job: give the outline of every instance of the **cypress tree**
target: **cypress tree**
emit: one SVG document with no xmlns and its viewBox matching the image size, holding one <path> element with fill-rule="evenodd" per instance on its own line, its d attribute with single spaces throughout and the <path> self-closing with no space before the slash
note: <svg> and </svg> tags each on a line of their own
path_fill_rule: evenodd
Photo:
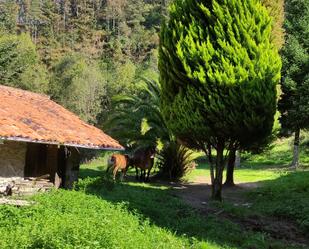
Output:
<svg viewBox="0 0 309 249">
<path fill-rule="evenodd" d="M 284 42 L 284 31 L 283 27 L 284 13 L 284 0 L 262 0 L 262 5 L 265 6 L 268 11 L 270 15 L 273 19 L 272 30 L 271 38 L 274 44 L 279 50 L 281 49 Z M 230 152 L 227 164 L 226 173 L 226 179 L 224 185 L 229 186 L 234 186 L 234 169 L 236 165 L 235 159 L 239 160 L 240 158 L 240 153 L 236 153 L 235 149 L 232 149 L 234 150 Z M 263 147 L 263 145 L 256 145 L 259 147 Z"/>
<path fill-rule="evenodd" d="M 309 0 L 292 0 L 286 2 L 285 8 L 286 16 L 284 27 L 286 31 L 286 41 L 282 50 L 282 54 L 283 68 L 282 73 L 283 79 L 281 83 L 282 94 L 278 106 L 281 113 L 280 121 L 283 129 L 291 131 L 295 133 L 294 146 L 294 153 L 292 166 L 296 168 L 299 163 L 299 144 L 300 130 L 309 127 L 309 25 Z"/>
<path fill-rule="evenodd" d="M 279 55 L 271 42 L 271 19 L 265 9 L 258 0 L 176 0 L 170 7 L 169 20 L 162 25 L 159 53 L 159 61 L 160 79 L 162 86 L 162 111 L 169 127 L 179 140 L 192 148 L 202 149 L 207 153 L 207 145 L 212 145 L 217 151 L 215 163 L 211 166 L 212 194 L 213 199 L 221 200 L 222 177 L 225 161 L 224 150 L 228 151 L 234 148 L 249 147 L 251 143 L 260 143 L 271 133 L 276 109 L 276 84 L 280 77 L 281 64 Z"/>
</svg>

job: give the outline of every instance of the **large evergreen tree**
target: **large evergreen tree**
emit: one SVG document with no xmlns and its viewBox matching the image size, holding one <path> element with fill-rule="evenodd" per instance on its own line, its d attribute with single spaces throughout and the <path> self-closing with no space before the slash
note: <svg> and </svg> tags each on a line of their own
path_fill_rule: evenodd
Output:
<svg viewBox="0 0 309 249">
<path fill-rule="evenodd" d="M 275 46 L 279 49 L 281 49 L 284 41 L 284 32 L 283 28 L 284 12 L 284 0 L 261 0 L 262 4 L 266 7 L 270 15 L 273 19 L 272 28 L 272 33 L 271 38 Z M 225 186 L 234 186 L 234 170 L 236 165 L 236 160 L 240 161 L 240 153 L 235 150 L 236 149 L 231 149 L 228 160 L 227 164 L 226 175 Z M 276 125 L 279 125 L 279 121 L 275 119 L 275 124 L 272 132 L 278 131 Z M 253 147 L 264 147 L 260 144 Z M 257 149 L 253 148 L 255 150 Z"/>
<path fill-rule="evenodd" d="M 159 67 L 162 87 L 162 107 L 164 116 L 170 129 L 183 143 L 191 147 L 202 149 L 207 153 L 207 145 L 211 144 L 217 151 L 215 165 L 211 167 L 212 197 L 221 201 L 222 177 L 225 162 L 224 151 L 239 147 L 247 147 L 252 143 L 260 143 L 271 133 L 276 109 L 276 85 L 280 76 L 281 63 L 277 52 L 270 40 L 271 30 L 271 19 L 265 9 L 258 0 L 221 0 L 215 1 L 197 0 L 176 0 L 170 7 L 170 16 L 168 22 L 163 25 L 161 35 Z"/>
<path fill-rule="evenodd" d="M 309 127 L 309 25 L 309 0 L 292 0 L 286 2 L 285 8 L 286 16 L 285 26 L 286 34 L 286 41 L 282 50 L 283 66 L 283 77 L 281 85 L 282 93 L 279 103 L 279 109 L 281 113 L 280 121 L 283 129 L 291 131 L 295 133 L 294 146 L 294 154 L 292 166 L 297 167 L 299 162 L 299 144 L 300 130 Z"/>
</svg>

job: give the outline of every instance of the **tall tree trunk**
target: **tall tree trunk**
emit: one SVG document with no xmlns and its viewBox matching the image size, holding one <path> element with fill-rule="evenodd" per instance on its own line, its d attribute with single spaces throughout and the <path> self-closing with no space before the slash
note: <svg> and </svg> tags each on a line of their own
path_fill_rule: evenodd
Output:
<svg viewBox="0 0 309 249">
<path fill-rule="evenodd" d="M 214 181 L 214 167 L 212 157 L 211 149 L 211 145 L 209 144 L 207 145 L 208 159 L 210 167 L 210 172 L 211 182 L 213 185 Z"/>
<path fill-rule="evenodd" d="M 240 167 L 241 159 L 240 151 L 238 149 L 236 152 L 235 166 L 236 168 Z"/>
<path fill-rule="evenodd" d="M 295 132 L 294 144 L 293 161 L 291 166 L 296 169 L 298 168 L 299 164 L 299 152 L 300 136 L 300 129 L 297 129 Z"/>
<path fill-rule="evenodd" d="M 224 158 L 223 154 L 224 150 L 224 142 L 219 142 L 217 146 L 217 153 L 215 169 L 215 176 L 214 181 L 212 184 L 212 198 L 213 200 L 222 201 L 222 182 L 223 176 L 224 162 Z"/>
<path fill-rule="evenodd" d="M 203 148 L 203 150 L 205 154 L 208 158 L 209 165 L 210 171 L 211 184 L 213 185 L 214 183 L 214 177 L 215 179 L 214 172 L 214 166 L 213 162 L 212 157 L 211 145 L 209 144 L 207 144 L 207 146 Z"/>
<path fill-rule="evenodd" d="M 226 174 L 226 180 L 224 184 L 224 185 L 229 186 L 233 186 L 235 185 L 234 180 L 234 171 L 236 159 L 236 149 L 234 148 L 230 151 L 229 155 L 227 167 Z"/>
</svg>

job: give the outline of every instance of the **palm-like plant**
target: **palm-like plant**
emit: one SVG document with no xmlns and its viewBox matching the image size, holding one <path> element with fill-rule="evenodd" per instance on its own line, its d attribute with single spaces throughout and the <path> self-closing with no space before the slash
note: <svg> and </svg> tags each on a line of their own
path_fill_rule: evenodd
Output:
<svg viewBox="0 0 309 249">
<path fill-rule="evenodd" d="M 108 132 L 128 148 L 134 151 L 141 149 L 158 147 L 158 143 L 161 143 L 161 150 L 158 156 L 159 164 L 159 176 L 171 179 L 179 179 L 185 174 L 192 164 L 192 160 L 190 151 L 176 142 L 174 137 L 168 128 L 160 110 L 161 90 L 159 83 L 157 81 L 144 79 L 144 81 L 138 85 L 138 95 L 119 95 L 114 97 L 113 100 L 114 110 L 107 123 Z"/>
<path fill-rule="evenodd" d="M 113 100 L 114 110 L 107 123 L 108 132 L 110 133 L 122 143 L 128 147 L 132 147 L 136 149 L 142 147 L 156 147 L 159 139 L 164 143 L 171 140 L 171 135 L 162 116 L 160 109 L 160 105 L 161 91 L 159 83 L 153 80 L 144 79 L 143 82 L 138 85 L 138 95 L 119 95 L 114 97 Z"/>
</svg>

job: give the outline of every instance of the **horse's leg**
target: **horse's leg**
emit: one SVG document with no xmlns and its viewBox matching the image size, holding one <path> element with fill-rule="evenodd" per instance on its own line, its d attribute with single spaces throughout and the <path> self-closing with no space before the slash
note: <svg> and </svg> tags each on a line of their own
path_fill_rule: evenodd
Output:
<svg viewBox="0 0 309 249">
<path fill-rule="evenodd" d="M 125 175 L 125 171 L 124 168 L 121 172 L 120 182 L 121 181 L 122 182 Z"/>
<path fill-rule="evenodd" d="M 147 177 L 146 180 L 149 181 L 150 173 L 152 168 L 149 168 L 147 173 Z"/>
<path fill-rule="evenodd" d="M 126 175 L 127 171 L 127 167 L 123 169 L 122 168 L 122 172 L 121 181 L 123 181 L 123 179 Z"/>
<path fill-rule="evenodd" d="M 139 178 L 138 168 L 136 167 L 135 166 L 136 172 L 136 180 L 140 179 Z"/>
<path fill-rule="evenodd" d="M 113 180 L 115 181 L 116 180 L 116 176 L 118 169 L 116 166 L 113 171 Z"/>
<path fill-rule="evenodd" d="M 146 169 L 144 169 L 143 172 L 143 181 L 146 182 Z"/>
<path fill-rule="evenodd" d="M 147 181 L 149 181 L 150 174 L 151 170 L 154 165 L 154 160 L 153 157 L 150 161 L 150 165 L 148 166 L 150 166 L 148 170 L 147 177 Z"/>
</svg>

